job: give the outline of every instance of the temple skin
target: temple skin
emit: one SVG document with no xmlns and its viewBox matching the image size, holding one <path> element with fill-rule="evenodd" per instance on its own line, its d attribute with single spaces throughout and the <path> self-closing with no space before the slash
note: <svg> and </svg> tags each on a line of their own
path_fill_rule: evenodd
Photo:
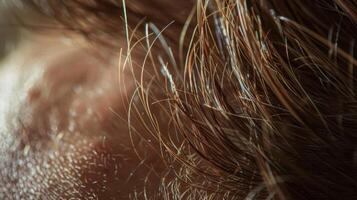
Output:
<svg viewBox="0 0 357 200">
<path fill-rule="evenodd" d="M 117 59 L 101 57 L 98 52 L 78 37 L 63 37 L 59 34 L 27 36 L 30 40 L 20 45 L 3 64 L 1 75 L 2 80 L 7 80 L 8 93 L 2 93 L 1 103 L 2 107 L 1 118 L 5 128 L 1 130 L 2 140 L 0 155 L 1 176 L 0 181 L 1 185 L 0 194 L 1 199 L 66 199 L 70 198 L 91 199 L 115 199 L 142 196 L 145 187 L 146 193 L 152 193 L 150 189 L 158 187 L 159 178 L 156 170 L 162 165 L 158 155 L 137 138 L 130 136 L 125 112 L 130 106 L 121 99 L 132 95 L 134 88 L 133 80 L 127 77 L 127 71 L 119 69 Z M 140 158 L 136 155 L 139 150 L 146 153 Z M 134 149 L 132 142 L 137 144 Z"/>
<path fill-rule="evenodd" d="M 158 145 L 146 132 L 137 118 L 129 119 L 128 113 L 132 103 L 140 100 L 134 95 L 136 87 L 133 77 L 141 73 L 140 64 L 145 54 L 141 49 L 132 53 L 130 66 L 123 63 L 128 62 L 127 56 L 116 49 L 106 47 L 89 40 L 76 32 L 35 14 L 20 9 L 16 13 L 22 20 L 16 32 L 20 32 L 18 44 L 4 59 L 1 63 L 0 77 L 3 84 L 0 88 L 0 125 L 0 199 L 142 199 L 146 197 L 157 198 L 161 180 L 168 176 L 170 169 L 165 166 L 157 149 Z M 109 42 L 122 47 L 126 47 L 126 37 L 120 33 L 116 39 Z M 165 19 L 161 25 L 166 26 L 169 22 L 176 34 L 180 28 L 171 23 L 172 19 Z M 180 11 L 186 13 L 191 10 L 187 9 Z M 159 123 L 167 124 L 165 120 Z"/>
</svg>

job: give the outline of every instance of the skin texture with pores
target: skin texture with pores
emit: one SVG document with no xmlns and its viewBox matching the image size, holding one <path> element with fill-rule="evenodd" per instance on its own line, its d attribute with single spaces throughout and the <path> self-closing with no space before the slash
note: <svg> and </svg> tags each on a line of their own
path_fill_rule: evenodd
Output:
<svg viewBox="0 0 357 200">
<path fill-rule="evenodd" d="M 129 135 L 128 125 L 124 114 L 129 105 L 124 103 L 123 98 L 133 93 L 133 80 L 127 77 L 124 70 L 120 70 L 117 66 L 117 60 L 110 62 L 110 58 L 103 59 L 91 48 L 74 38 L 65 40 L 59 35 L 49 36 L 28 36 L 33 40 L 22 45 L 3 65 L 2 77 L 14 77 L 10 82 L 13 86 L 9 85 L 11 91 L 7 98 L 2 99 L 3 104 L 11 102 L 7 108 L 2 113 L 4 121 L 8 122 L 2 131 L 4 150 L 1 151 L 1 182 L 0 195 L 1 199 L 116 199 L 141 196 L 144 189 L 149 193 L 152 188 L 158 187 L 158 173 L 151 168 L 160 169 L 160 160 L 155 152 L 149 151 L 150 147 L 138 139 Z M 135 151 L 146 151 L 142 158 L 138 158 Z M 119 79 L 125 82 L 125 86 L 119 84 Z M 138 143 L 134 150 L 132 142 Z"/>
</svg>

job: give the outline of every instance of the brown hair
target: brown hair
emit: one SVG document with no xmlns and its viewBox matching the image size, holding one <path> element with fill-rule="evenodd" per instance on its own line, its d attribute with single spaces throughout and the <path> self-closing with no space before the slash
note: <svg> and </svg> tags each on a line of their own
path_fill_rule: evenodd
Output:
<svg viewBox="0 0 357 200">
<path fill-rule="evenodd" d="M 170 199 L 351 199 L 357 198 L 357 162 L 356 157 L 357 139 L 355 134 L 357 130 L 355 74 L 356 60 L 354 55 L 357 26 L 357 6 L 354 0 L 266 0 L 256 1 L 240 0 L 208 1 L 204 0 L 190 1 L 173 1 L 155 0 L 141 1 L 77 0 L 73 1 L 25 1 L 48 15 L 55 18 L 68 27 L 78 30 L 90 39 L 109 45 L 114 44 L 115 38 L 127 38 L 126 43 L 119 42 L 126 55 L 141 58 L 143 65 L 133 76 L 137 79 L 137 95 L 141 101 L 131 104 L 134 108 L 127 110 L 131 117 L 141 121 L 147 133 L 140 133 L 142 137 L 154 139 L 171 174 L 162 179 L 161 195 Z M 130 58 L 125 63 L 130 66 Z"/>
</svg>

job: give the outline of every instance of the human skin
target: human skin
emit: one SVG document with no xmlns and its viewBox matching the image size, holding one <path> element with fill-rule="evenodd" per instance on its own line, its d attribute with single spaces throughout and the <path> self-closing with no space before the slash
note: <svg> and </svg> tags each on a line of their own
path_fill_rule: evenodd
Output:
<svg viewBox="0 0 357 200">
<path fill-rule="evenodd" d="M 121 53 L 117 48 L 127 45 L 124 34 L 110 40 L 113 46 L 109 46 L 94 42 L 81 34 L 70 30 L 52 19 L 43 19 L 31 11 L 15 13 L 25 25 L 17 27 L 13 32 L 21 35 L 17 46 L 3 59 L 1 76 L 7 86 L 1 99 L 3 128 L 2 135 L 4 148 L 0 151 L 1 178 L 0 199 L 128 199 L 159 198 L 159 188 L 165 178 L 172 177 L 168 163 L 163 162 L 158 144 L 141 123 L 139 117 L 129 111 L 139 109 L 132 105 L 140 103 L 140 96 L 134 94 L 137 87 L 135 81 L 141 71 L 141 63 L 145 52 L 141 49 L 132 51 L 129 63 L 127 53 Z M 165 119 L 159 121 L 164 125 L 169 122 Z M 20 23 L 14 19 L 14 24 Z M 15 17 L 10 14 L 8 18 Z M 123 10 L 117 10 L 118 14 Z"/>
<path fill-rule="evenodd" d="M 15 77 L 8 82 L 12 85 L 10 93 L 6 98 L 2 98 L 2 104 L 8 104 L 12 102 L 2 113 L 4 121 L 11 122 L 4 125 L 2 133 L 5 139 L 2 146 L 12 143 L 11 147 L 5 148 L 1 153 L 1 182 L 4 184 L 0 193 L 2 199 L 66 199 L 70 198 L 85 199 L 113 199 L 124 198 L 134 194 L 135 189 L 141 194 L 144 184 L 148 188 L 157 184 L 158 176 L 152 168 L 157 168 L 159 160 L 146 144 L 136 147 L 137 151 L 146 150 L 145 161 L 137 156 L 131 143 L 132 138 L 135 144 L 141 142 L 135 136 L 130 137 L 126 118 L 122 118 L 129 105 L 120 100 L 133 92 L 133 80 L 124 76 L 124 72 L 120 72 L 117 66 L 99 58 L 95 52 L 76 39 L 71 38 L 76 42 L 67 44 L 60 39 L 60 35 L 47 36 L 28 36 L 33 41 L 23 42 L 4 64 L 2 75 L 3 79 L 10 76 Z M 119 75 L 125 83 L 125 88 L 119 84 Z"/>
</svg>

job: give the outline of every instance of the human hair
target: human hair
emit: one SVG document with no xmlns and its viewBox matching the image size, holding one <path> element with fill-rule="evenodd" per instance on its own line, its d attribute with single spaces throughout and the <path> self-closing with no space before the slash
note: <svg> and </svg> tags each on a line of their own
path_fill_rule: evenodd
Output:
<svg viewBox="0 0 357 200">
<path fill-rule="evenodd" d="M 121 58 L 119 64 L 135 81 L 135 92 L 121 100 L 130 105 L 120 117 L 127 120 L 131 138 L 140 138 L 148 145 L 144 147 L 133 143 L 139 157 L 149 149 L 156 152 L 161 157 L 163 174 L 156 195 L 145 197 L 163 199 L 352 199 L 357 198 L 357 137 L 356 74 L 355 43 L 357 28 L 357 3 L 349 0 L 205 0 L 190 1 L 141 0 L 42 1 L 32 0 L 23 3 L 57 21 L 57 25 L 82 34 L 92 44 L 104 46 L 108 51 Z"/>
</svg>

